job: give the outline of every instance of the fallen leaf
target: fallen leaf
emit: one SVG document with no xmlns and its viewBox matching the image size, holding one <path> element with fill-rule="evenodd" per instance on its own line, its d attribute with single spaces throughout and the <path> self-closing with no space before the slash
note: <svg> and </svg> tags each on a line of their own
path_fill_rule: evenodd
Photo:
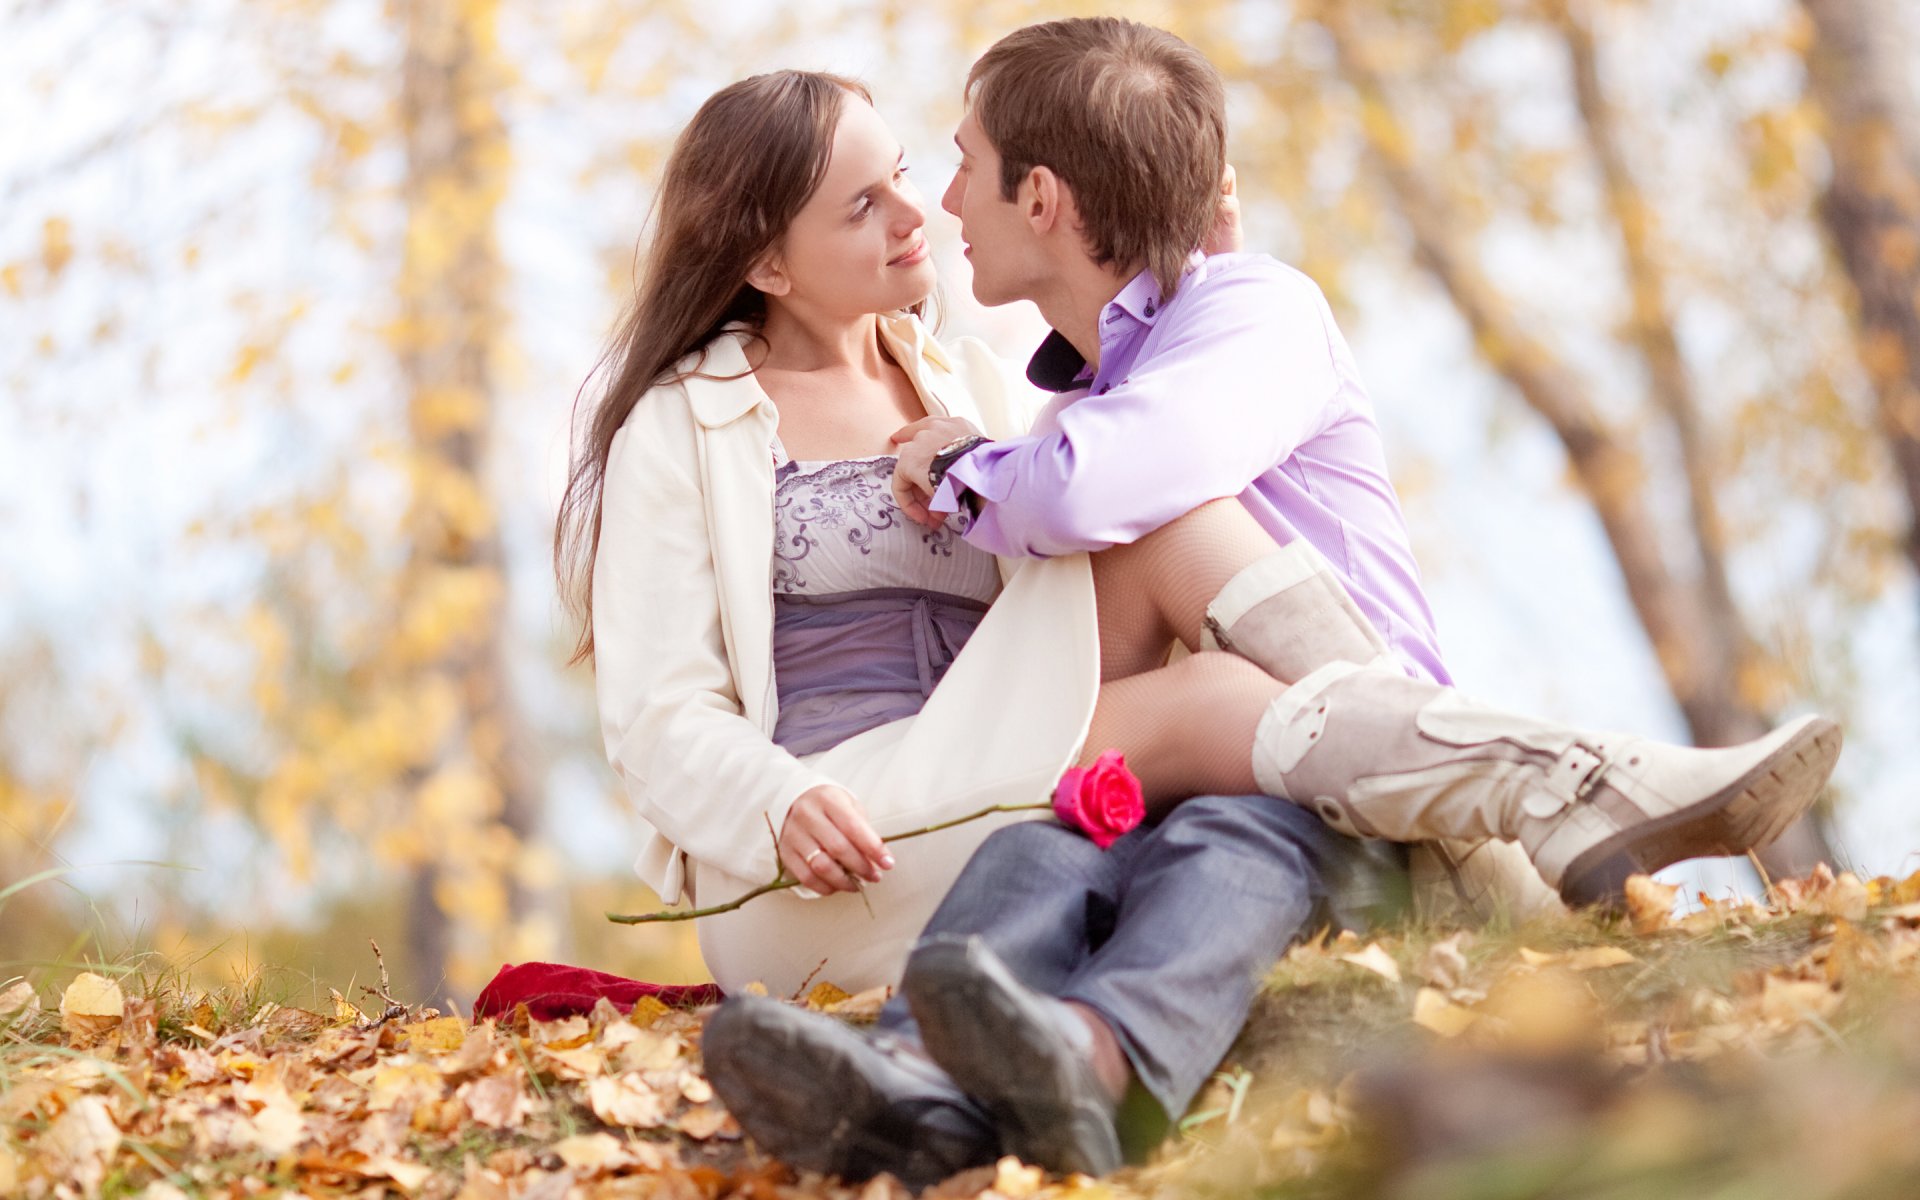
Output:
<svg viewBox="0 0 1920 1200">
<path fill-rule="evenodd" d="M 0 990 L 0 1018 L 12 1017 L 18 1014 L 29 1014 L 39 1012 L 42 1007 L 37 992 L 27 980 L 19 979 L 9 984 L 4 990 Z"/>
<path fill-rule="evenodd" d="M 554 1145 L 551 1149 L 567 1167 L 583 1172 L 589 1176 L 603 1173 L 626 1162 L 628 1158 L 620 1141 L 607 1133 L 594 1133 L 567 1137 Z"/>
<path fill-rule="evenodd" d="M 838 1001 L 827 1007 L 826 1011 L 847 1020 L 858 1021 L 874 1021 L 893 992 L 887 985 L 880 985 Z"/>
<path fill-rule="evenodd" d="M 0 1145 L 0 1195 L 14 1195 L 19 1186 L 20 1170 L 18 1160 L 11 1150 Z"/>
<path fill-rule="evenodd" d="M 681 1095 L 691 1103 L 700 1104 L 710 1101 L 713 1097 L 713 1091 L 708 1081 L 693 1071 L 689 1070 L 682 1073 L 677 1083 Z"/>
<path fill-rule="evenodd" d="M 1010 1200 L 1018 1200 L 1035 1195 L 1044 1186 L 1046 1175 L 1044 1169 L 1024 1164 L 1016 1156 L 1008 1155 L 999 1159 L 995 1165 L 995 1176 L 991 1191 Z"/>
<path fill-rule="evenodd" d="M 654 996 L 643 996 L 636 1000 L 628 1016 L 628 1020 L 635 1025 L 644 1028 L 674 1010 Z"/>
<path fill-rule="evenodd" d="M 1556 964 L 1562 960 L 1562 955 L 1537 951 L 1527 947 L 1522 947 L 1519 951 L 1519 956 L 1524 963 L 1531 967 L 1541 967 Z"/>
<path fill-rule="evenodd" d="M 1446 1038 L 1456 1037 L 1478 1021 L 1479 1014 L 1453 1003 L 1438 989 L 1423 986 L 1416 995 L 1413 1016 L 1414 1023 Z"/>
<path fill-rule="evenodd" d="M 1851 871 L 1839 873 L 1832 884 L 1807 905 L 1808 910 L 1857 922 L 1864 919 L 1870 904 L 1867 886 Z"/>
<path fill-rule="evenodd" d="M 689 1137 L 702 1141 L 718 1138 L 725 1139 L 738 1138 L 740 1133 L 739 1127 L 730 1114 L 720 1107 L 712 1105 L 704 1105 L 689 1109 L 676 1123 L 678 1129 Z"/>
<path fill-rule="evenodd" d="M 373 1111 L 386 1111 L 405 1106 L 410 1108 L 426 1101 L 438 1099 L 446 1086 L 441 1073 L 431 1064 L 420 1062 L 400 1062 L 380 1066 L 374 1069 L 369 1082 L 367 1108 Z"/>
<path fill-rule="evenodd" d="M 1622 948 L 1610 946 L 1586 948 L 1569 953 L 1565 958 L 1565 965 L 1570 969 L 1577 972 L 1609 968 L 1639 961 L 1631 954 Z"/>
<path fill-rule="evenodd" d="M 73 980 L 63 995 L 60 1008 L 63 1029 L 78 1042 L 87 1043 L 102 1037 L 120 1023 L 125 1009 L 124 997 L 118 984 L 112 980 L 92 972 L 83 972 Z"/>
<path fill-rule="evenodd" d="M 520 1074 L 515 1071 L 487 1076 L 462 1085 L 456 1094 L 477 1123 L 498 1129 L 517 1128 L 531 1112 L 533 1106 L 525 1091 Z"/>
<path fill-rule="evenodd" d="M 1394 983 L 1400 982 L 1401 976 L 1397 962 L 1376 942 L 1372 942 L 1359 952 L 1340 955 L 1338 960 L 1366 969 Z"/>
<path fill-rule="evenodd" d="M 1840 1004 L 1840 995 L 1823 982 L 1784 979 L 1768 975 L 1760 999 L 1760 1009 L 1763 1020 L 1781 1024 L 1793 1024 L 1802 1020 L 1824 1018 Z"/>
<path fill-rule="evenodd" d="M 593 1079 L 588 1086 L 589 1105 L 595 1116 L 608 1125 L 632 1128 L 653 1128 L 665 1123 L 665 1105 L 659 1093 L 647 1085 L 636 1072 L 617 1075 L 606 1075 Z"/>
<path fill-rule="evenodd" d="M 1468 936 L 1465 932 L 1459 932 L 1428 947 L 1414 973 L 1424 981 L 1440 989 L 1449 990 L 1460 986 L 1467 974 L 1468 965 L 1461 948 L 1462 941 Z"/>
<path fill-rule="evenodd" d="M 831 1006 L 851 998 L 851 994 L 832 983 L 823 981 L 815 985 L 807 995 L 804 1001 L 805 1007 L 818 1011 L 825 1011 Z"/>
<path fill-rule="evenodd" d="M 1632 928 L 1637 935 L 1646 936 L 1666 928 L 1672 920 L 1674 904 L 1680 892 L 1679 886 L 1660 883 L 1645 875 L 1631 875 L 1625 883 L 1625 899 Z"/>
<path fill-rule="evenodd" d="M 370 1158 L 361 1169 L 361 1173 L 373 1177 L 385 1177 L 390 1179 L 404 1190 L 410 1192 L 418 1190 L 432 1177 L 432 1169 L 422 1164 L 411 1163 L 388 1156 Z"/>
<path fill-rule="evenodd" d="M 406 1038 L 406 1049 L 412 1053 L 441 1054 L 457 1051 L 464 1043 L 467 1033 L 466 1023 L 458 1016 L 448 1016 L 406 1025 L 401 1031 Z"/>
<path fill-rule="evenodd" d="M 44 1153 L 43 1168 L 52 1178 L 68 1180 L 90 1194 L 96 1193 L 105 1177 L 107 1164 L 120 1145 L 122 1134 L 112 1120 L 109 1102 L 101 1096 L 83 1096 L 73 1102 L 33 1144 L 36 1151 Z"/>
<path fill-rule="evenodd" d="M 365 1023 L 366 1018 L 365 1014 L 336 989 L 328 988 L 333 1003 L 335 1020 L 339 1022 L 357 1024 Z"/>
</svg>

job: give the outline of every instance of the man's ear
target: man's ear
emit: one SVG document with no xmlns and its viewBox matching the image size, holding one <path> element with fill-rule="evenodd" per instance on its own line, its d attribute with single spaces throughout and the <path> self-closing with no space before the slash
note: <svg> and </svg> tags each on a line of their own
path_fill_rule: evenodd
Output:
<svg viewBox="0 0 1920 1200">
<path fill-rule="evenodd" d="M 1057 228 L 1080 234 L 1083 228 L 1077 203 L 1071 188 L 1048 167 L 1035 165 L 1023 182 L 1019 198 L 1031 228 L 1038 235 L 1044 235 Z"/>
<path fill-rule="evenodd" d="M 1061 219 L 1061 204 L 1068 194 L 1067 189 L 1050 168 L 1043 166 L 1031 167 L 1018 193 L 1023 215 L 1036 235 L 1043 235 L 1052 230 Z"/>
<path fill-rule="evenodd" d="M 791 289 L 791 282 L 785 271 L 781 256 L 777 247 L 764 252 L 752 265 L 746 275 L 746 282 L 764 294 L 774 296 L 785 296 Z"/>
</svg>

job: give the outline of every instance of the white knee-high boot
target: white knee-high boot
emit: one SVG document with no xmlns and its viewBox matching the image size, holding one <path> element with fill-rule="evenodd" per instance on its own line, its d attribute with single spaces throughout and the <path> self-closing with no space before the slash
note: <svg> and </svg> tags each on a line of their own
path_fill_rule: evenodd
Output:
<svg viewBox="0 0 1920 1200">
<path fill-rule="evenodd" d="M 1543 878 L 1573 905 L 1616 900 L 1627 877 L 1692 857 L 1743 853 L 1769 844 L 1812 805 L 1837 760 L 1843 736 L 1835 722 L 1810 715 L 1742 746 L 1718 749 L 1680 747 L 1633 735 L 1587 731 L 1499 710 L 1448 688 L 1379 667 L 1334 662 L 1310 674 L 1272 704 L 1255 734 L 1254 768 L 1262 788 L 1309 806 L 1337 830 L 1395 840 L 1502 838 L 1519 843 Z"/>
<path fill-rule="evenodd" d="M 1812 805 L 1839 755 L 1842 732 L 1833 722 L 1811 716 L 1739 748 L 1696 750 L 1623 734 L 1584 731 L 1495 709 L 1442 685 L 1406 676 L 1324 559 L 1304 541 L 1297 541 L 1239 572 L 1210 604 L 1205 624 L 1214 645 L 1249 659 L 1292 688 L 1273 703 L 1255 735 L 1254 771 L 1263 789 L 1310 807 L 1342 832 L 1401 841 L 1439 840 L 1452 859 L 1463 860 L 1488 838 L 1518 842 L 1546 882 L 1573 904 L 1617 899 L 1626 877 L 1690 857 L 1740 853 L 1767 845 Z"/>
</svg>

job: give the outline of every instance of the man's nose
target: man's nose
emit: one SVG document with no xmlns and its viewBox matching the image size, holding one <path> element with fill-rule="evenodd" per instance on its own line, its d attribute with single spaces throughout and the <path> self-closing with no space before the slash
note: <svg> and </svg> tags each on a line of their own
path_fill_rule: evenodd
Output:
<svg viewBox="0 0 1920 1200">
<path fill-rule="evenodd" d="M 963 190 L 960 171 L 956 170 L 942 196 L 941 208 L 956 217 L 960 216 L 960 200 Z"/>
</svg>

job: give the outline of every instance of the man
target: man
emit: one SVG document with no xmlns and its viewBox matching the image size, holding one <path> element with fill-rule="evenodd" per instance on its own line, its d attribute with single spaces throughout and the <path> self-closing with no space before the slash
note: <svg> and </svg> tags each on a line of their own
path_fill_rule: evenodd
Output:
<svg viewBox="0 0 1920 1200">
<path fill-rule="evenodd" d="M 1032 380 L 1061 393 L 1026 437 L 988 444 L 961 423 L 934 417 L 902 430 L 895 493 L 914 516 L 975 509 L 968 540 L 1002 555 L 1052 555 L 1143 543 L 1207 502 L 1234 495 L 1279 547 L 1235 576 L 1205 607 L 1211 645 L 1249 659 L 1287 687 L 1261 719 L 1251 757 L 1263 790 L 1305 802 L 1334 829 L 1406 842 L 1447 838 L 1520 851 L 1569 902 L 1615 899 L 1627 875 L 1698 854 L 1736 852 L 1767 842 L 1809 806 L 1839 753 L 1838 727 L 1812 717 L 1749 746 L 1707 752 L 1570 729 L 1477 705 L 1449 688 L 1364 389 L 1317 287 L 1264 255 L 1195 256 L 1224 178 L 1224 89 L 1209 63 L 1169 33 L 1101 17 L 1039 24 L 1005 37 L 973 66 L 957 141 L 964 159 L 942 205 L 961 218 L 976 296 L 989 305 L 1030 298 L 1055 329 L 1028 368 Z M 1160 1010 L 1206 996 L 1232 971 L 1256 971 L 1278 953 L 1253 904 L 1232 920 L 1180 907 L 1255 862 L 1298 872 L 1326 858 L 1299 854 L 1303 830 L 1258 825 L 1273 803 L 1189 802 L 1110 864 L 1044 876 L 1034 909 L 1057 913 L 1086 897 L 1121 899 L 1113 926 L 1071 921 L 1067 942 L 993 941 L 1012 913 L 990 893 L 1008 884 L 1017 830 L 996 834 L 970 864 L 909 960 L 885 1040 L 864 1040 L 774 1005 L 723 1008 L 707 1035 L 716 1086 L 754 1137 L 792 1157 L 795 1122 L 838 1150 L 810 1162 L 837 1170 L 933 1170 L 900 1148 L 940 1145 L 945 1166 L 1001 1147 L 1053 1169 L 1101 1170 L 1118 1162 L 1113 1116 L 1121 1084 L 1139 1084 L 1167 1117 L 1176 1116 L 1243 1018 L 1253 990 L 1234 988 L 1184 1026 Z M 1230 871 L 1208 871 L 1189 845 L 1240 858 Z M 1191 840 L 1181 830 L 1224 810 L 1234 818 Z M 768 1098 L 774 1077 L 790 1099 Z"/>
</svg>

